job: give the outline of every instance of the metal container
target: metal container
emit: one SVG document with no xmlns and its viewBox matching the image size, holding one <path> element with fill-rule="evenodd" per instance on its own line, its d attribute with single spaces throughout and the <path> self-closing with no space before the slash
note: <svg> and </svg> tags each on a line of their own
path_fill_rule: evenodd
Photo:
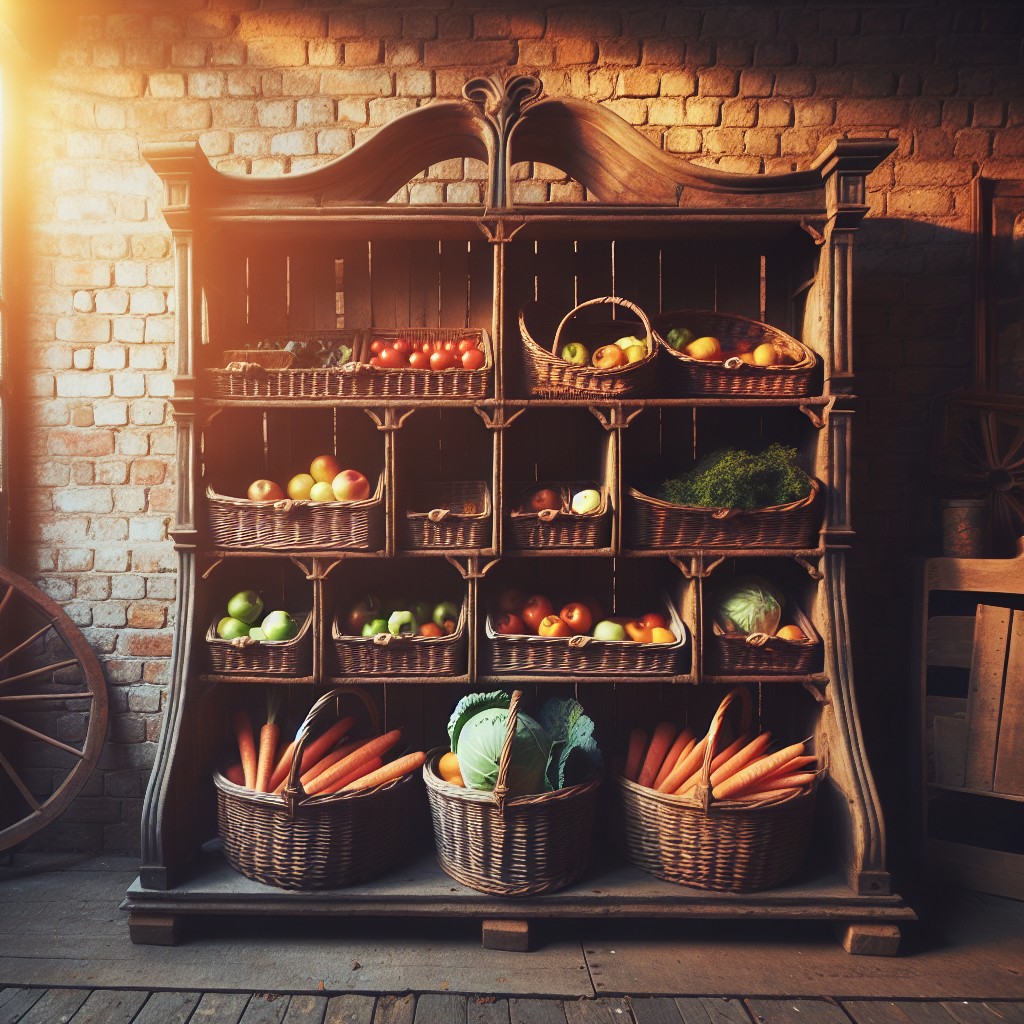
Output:
<svg viewBox="0 0 1024 1024">
<path fill-rule="evenodd" d="M 944 499 L 942 505 L 943 552 L 946 557 L 969 558 L 988 558 L 991 550 L 991 508 L 989 499 Z"/>
</svg>

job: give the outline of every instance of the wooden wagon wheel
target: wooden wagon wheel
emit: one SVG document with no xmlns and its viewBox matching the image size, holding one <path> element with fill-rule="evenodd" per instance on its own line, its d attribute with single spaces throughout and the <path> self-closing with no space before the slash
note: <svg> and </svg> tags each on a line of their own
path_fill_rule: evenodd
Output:
<svg viewBox="0 0 1024 1024">
<path fill-rule="evenodd" d="M 0 852 L 15 846 L 57 818 L 80 791 L 99 760 L 107 729 L 108 699 L 102 668 L 79 629 L 55 602 L 23 578 L 0 565 Z"/>
</svg>

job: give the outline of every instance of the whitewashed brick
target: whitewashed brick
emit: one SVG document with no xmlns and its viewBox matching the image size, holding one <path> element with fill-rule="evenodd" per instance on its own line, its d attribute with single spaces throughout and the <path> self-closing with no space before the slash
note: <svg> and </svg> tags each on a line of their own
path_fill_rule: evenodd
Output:
<svg viewBox="0 0 1024 1024">
<path fill-rule="evenodd" d="M 129 522 L 129 541 L 164 541 L 167 536 L 167 520 L 148 517 L 136 517 Z"/>
<path fill-rule="evenodd" d="M 109 318 L 101 317 L 90 314 L 77 315 L 79 316 L 63 317 L 57 320 L 55 333 L 58 340 L 83 343 L 102 343 L 110 340 L 111 332 L 111 322 Z"/>
<path fill-rule="evenodd" d="M 300 98 L 295 106 L 295 121 L 298 126 L 327 124 L 335 121 L 334 100 L 328 97 Z"/>
<path fill-rule="evenodd" d="M 95 295 L 95 308 L 97 312 L 106 314 L 119 315 L 127 312 L 129 300 L 128 292 L 120 287 L 98 291 Z"/>
<path fill-rule="evenodd" d="M 158 317 L 149 316 L 144 320 L 144 338 L 138 339 L 150 343 L 173 343 L 175 339 L 175 327 L 173 317 L 166 316 Z"/>
<path fill-rule="evenodd" d="M 131 291 L 129 307 L 132 314 L 161 314 L 167 310 L 167 296 L 163 289 L 148 287 Z"/>
<path fill-rule="evenodd" d="M 166 410 L 166 403 L 161 400 L 152 399 L 152 400 L 143 399 L 132 403 L 130 409 L 130 416 L 131 422 L 137 425 L 158 425 L 164 422 Z"/>
<path fill-rule="evenodd" d="M 144 340 L 148 322 L 146 318 L 139 317 L 119 316 L 113 319 L 113 341 L 135 344 L 141 344 Z"/>
<path fill-rule="evenodd" d="M 347 152 L 353 148 L 352 132 L 343 128 L 333 127 L 321 130 L 317 134 L 317 149 L 318 153 L 329 155 L 339 155 Z"/>
<path fill-rule="evenodd" d="M 129 552 L 122 546 L 96 548 L 94 568 L 98 571 L 112 573 L 125 573 L 129 564 Z M 115 577 L 111 582 L 111 596 L 115 588 L 120 577 Z"/>
<path fill-rule="evenodd" d="M 114 266 L 114 280 L 117 285 L 124 287 L 141 287 L 146 285 L 147 277 L 147 263 L 135 260 L 117 262 Z M 109 285 L 109 277 L 101 286 L 105 287 Z"/>
<path fill-rule="evenodd" d="M 271 154 L 286 156 L 290 155 L 297 156 L 314 154 L 316 150 L 316 137 L 314 132 L 307 130 L 302 130 L 275 135 L 271 140 Z"/>
<path fill-rule="evenodd" d="M 152 397 L 170 397 L 173 393 L 173 376 L 168 373 L 149 373 L 146 377 L 146 381 L 147 393 Z"/>
<path fill-rule="evenodd" d="M 55 393 L 55 379 L 53 374 L 47 373 L 40 373 L 38 374 L 32 374 L 29 379 L 29 393 L 32 397 L 48 399 L 53 397 Z"/>
<path fill-rule="evenodd" d="M 164 368 L 166 363 L 166 356 L 163 349 L 156 346 L 145 345 L 140 347 L 133 347 L 128 350 L 128 361 L 131 368 L 138 370 L 160 370 Z"/>
<path fill-rule="evenodd" d="M 88 349 L 76 349 L 73 353 L 73 367 L 77 370 L 87 370 L 91 368 L 93 364 L 93 350 Z"/>
<path fill-rule="evenodd" d="M 75 291 L 73 299 L 73 307 L 75 311 L 86 313 L 93 312 L 95 308 L 93 293 L 86 291 Z"/>
<path fill-rule="evenodd" d="M 144 396 L 146 392 L 144 374 L 128 371 L 113 374 L 113 391 L 116 396 L 122 398 L 131 398 Z"/>
<path fill-rule="evenodd" d="M 64 512 L 79 512 L 108 513 L 114 508 L 113 491 L 110 487 L 97 486 L 82 488 L 68 488 L 57 492 L 54 496 L 54 506 L 57 511 Z"/>
<path fill-rule="evenodd" d="M 284 128 L 291 127 L 295 122 L 296 104 L 289 100 L 275 100 L 273 101 L 266 101 L 259 105 L 257 112 L 257 118 L 260 126 L 266 128 Z"/>
<path fill-rule="evenodd" d="M 58 196 L 55 207 L 57 219 L 66 222 L 103 222 L 113 220 L 115 213 L 115 205 L 107 196 L 80 194 L 71 196 Z"/>
<path fill-rule="evenodd" d="M 144 511 L 146 507 L 146 495 L 144 487 L 122 486 L 113 490 L 114 502 L 114 507 L 118 512 L 133 514 Z"/>
<path fill-rule="evenodd" d="M 146 596 L 144 579 L 140 576 L 132 574 L 112 578 L 111 589 L 112 597 L 123 600 L 129 600 L 140 599 Z M 129 556 L 125 551 L 125 567 L 127 570 L 129 563 Z"/>
<path fill-rule="evenodd" d="M 78 373 L 72 371 L 58 374 L 56 378 L 57 397 L 91 398 L 106 397 L 111 396 L 111 380 L 109 375 L 92 372 Z"/>
</svg>

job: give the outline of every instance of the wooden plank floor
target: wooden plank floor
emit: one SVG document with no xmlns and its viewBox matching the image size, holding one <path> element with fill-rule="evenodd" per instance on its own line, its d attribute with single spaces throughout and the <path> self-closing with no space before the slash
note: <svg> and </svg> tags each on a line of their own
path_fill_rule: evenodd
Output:
<svg viewBox="0 0 1024 1024">
<path fill-rule="evenodd" d="M 0 989 L 0 1024 L 262 1024 L 1024 1024 L 1024 1001 L 912 1001 L 800 999 L 791 1000 L 628 996 L 568 1000 L 455 995 L 451 994 L 297 995 L 266 993 L 192 992 L 16 987 Z"/>
</svg>

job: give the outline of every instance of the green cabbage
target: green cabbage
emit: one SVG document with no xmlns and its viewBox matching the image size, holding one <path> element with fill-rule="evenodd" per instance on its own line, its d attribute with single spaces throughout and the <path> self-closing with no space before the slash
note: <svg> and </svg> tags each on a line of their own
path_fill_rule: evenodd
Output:
<svg viewBox="0 0 1024 1024">
<path fill-rule="evenodd" d="M 493 791 L 498 779 L 499 762 L 508 722 L 509 709 L 491 707 L 476 714 L 461 725 L 454 750 L 458 760 L 462 777 L 467 787 L 478 790 Z M 509 796 L 517 796 L 535 793 L 544 790 L 544 775 L 550 747 L 550 739 L 540 725 L 531 717 L 520 712 L 517 716 L 516 731 L 511 751 L 507 783 Z"/>
<path fill-rule="evenodd" d="M 715 592 L 714 615 L 720 626 L 728 633 L 764 633 L 774 636 L 781 618 L 784 596 L 762 577 L 750 576 L 737 578 Z"/>
</svg>

